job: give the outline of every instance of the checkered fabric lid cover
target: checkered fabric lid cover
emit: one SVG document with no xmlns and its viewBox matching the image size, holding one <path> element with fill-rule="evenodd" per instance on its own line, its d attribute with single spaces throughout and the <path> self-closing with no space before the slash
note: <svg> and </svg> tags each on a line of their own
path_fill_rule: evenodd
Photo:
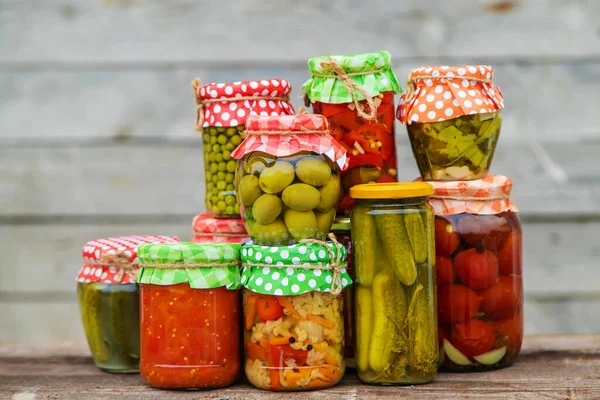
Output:
<svg viewBox="0 0 600 400">
<path fill-rule="evenodd" d="M 239 243 L 249 237 L 242 219 L 221 219 L 213 218 L 210 213 L 203 213 L 195 216 L 192 225 L 195 235 L 194 242 L 213 243 Z"/>
<path fill-rule="evenodd" d="M 511 202 L 510 196 L 513 185 L 511 179 L 505 176 L 496 174 L 477 180 L 463 181 L 426 181 L 434 187 L 434 195 L 429 197 L 428 202 L 433 208 L 436 215 L 452 215 L 466 213 L 484 215 L 496 214 L 508 211 L 518 212 L 519 210 L 516 205 Z M 421 181 L 420 177 L 415 181 Z"/>
<path fill-rule="evenodd" d="M 231 153 L 231 158 L 240 159 L 245 155 L 255 151 L 260 151 L 278 157 L 289 156 L 303 151 L 307 151 L 324 155 L 337 164 L 343 170 L 348 166 L 348 160 L 345 148 L 336 141 L 329 133 L 329 125 L 326 117 L 314 114 L 300 114 L 296 115 L 265 117 L 249 117 L 246 122 L 247 135 L 243 142 Z"/>
</svg>

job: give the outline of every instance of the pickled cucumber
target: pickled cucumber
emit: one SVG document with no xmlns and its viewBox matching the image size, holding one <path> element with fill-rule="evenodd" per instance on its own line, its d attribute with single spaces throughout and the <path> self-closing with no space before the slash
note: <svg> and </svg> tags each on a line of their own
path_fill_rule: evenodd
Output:
<svg viewBox="0 0 600 400">
<path fill-rule="evenodd" d="M 304 239 L 311 238 L 319 239 L 321 240 L 325 238 L 325 235 L 319 232 L 318 229 L 317 220 L 313 211 L 298 211 L 291 209 L 289 209 L 284 212 L 284 217 L 285 225 L 294 239 L 297 241 Z"/>
<path fill-rule="evenodd" d="M 112 285 L 109 303 L 110 307 L 109 311 L 111 321 L 110 328 L 113 335 L 119 352 L 124 361 L 130 364 L 134 365 L 139 362 L 140 346 L 140 342 L 139 295 L 136 288 L 133 292 L 130 287 L 124 287 L 130 285 Z"/>
<path fill-rule="evenodd" d="M 84 285 L 82 294 L 80 297 L 80 308 L 85 332 L 88 343 L 94 359 L 96 363 L 108 361 L 112 356 L 112 347 L 108 340 L 104 337 L 102 323 L 102 310 L 103 306 L 102 302 L 103 296 L 101 291 L 96 283 L 89 283 Z"/>
<path fill-rule="evenodd" d="M 369 362 L 369 350 L 371 339 L 371 334 L 373 327 L 373 304 L 371 290 L 370 288 L 359 285 L 355 286 L 355 324 L 357 332 L 356 333 L 356 347 L 355 351 L 356 357 L 356 363 L 359 371 L 365 371 L 370 369 Z"/>
<path fill-rule="evenodd" d="M 336 207 L 340 196 L 340 188 L 341 190 L 340 178 L 338 174 L 332 174 L 328 182 L 323 186 L 319 189 L 320 195 L 320 201 L 317 210 L 324 212 Z"/>
<path fill-rule="evenodd" d="M 352 211 L 351 218 L 351 227 L 353 234 L 355 271 L 357 283 L 367 286 L 371 285 L 375 276 L 379 270 L 378 253 L 378 239 L 376 226 L 374 216 L 370 214 L 370 208 L 362 206 L 358 206 Z"/>
<path fill-rule="evenodd" d="M 259 185 L 262 190 L 267 193 L 273 194 L 282 192 L 284 189 L 292 183 L 295 177 L 295 173 L 294 166 L 290 163 L 286 161 L 276 161 L 273 166 L 267 167 L 261 172 L 259 180 Z"/>
<path fill-rule="evenodd" d="M 374 216 L 377 232 L 382 240 L 383 247 L 388 259 L 392 262 L 392 266 L 397 277 L 404 285 L 409 286 L 415 282 L 417 275 L 416 266 L 410 243 L 404 224 L 402 214 L 384 213 L 386 214 L 378 214 Z"/>
<path fill-rule="evenodd" d="M 314 212 L 317 220 L 317 227 L 320 233 L 324 236 L 328 235 L 331 229 L 332 224 L 336 214 L 336 209 L 332 209 L 326 212 Z"/>
<path fill-rule="evenodd" d="M 268 224 L 274 221 L 282 211 L 283 205 L 282 201 L 278 196 L 270 194 L 263 194 L 255 201 L 252 207 L 252 215 L 254 220 L 261 224 Z"/>
<path fill-rule="evenodd" d="M 246 175 L 240 180 L 239 187 L 238 191 L 240 195 L 242 204 L 247 207 L 252 206 L 257 199 L 263 194 L 259 186 L 259 180 L 257 176 L 251 175 Z"/>
<path fill-rule="evenodd" d="M 319 205 L 321 196 L 319 190 L 309 184 L 301 183 L 296 183 L 285 188 L 282 193 L 282 199 L 284 204 L 290 208 L 299 211 L 307 211 L 312 210 Z"/>
<path fill-rule="evenodd" d="M 417 263 L 422 263 L 426 261 L 428 253 L 428 249 L 429 243 L 422 217 L 421 217 L 419 212 L 408 212 L 403 215 L 404 224 L 406 231 L 412 250 L 414 258 Z"/>
<path fill-rule="evenodd" d="M 331 174 L 331 168 L 326 161 L 320 158 L 310 157 L 305 157 L 296 162 L 296 174 L 301 181 L 309 185 L 316 186 L 323 186 L 329 181 Z"/>
</svg>

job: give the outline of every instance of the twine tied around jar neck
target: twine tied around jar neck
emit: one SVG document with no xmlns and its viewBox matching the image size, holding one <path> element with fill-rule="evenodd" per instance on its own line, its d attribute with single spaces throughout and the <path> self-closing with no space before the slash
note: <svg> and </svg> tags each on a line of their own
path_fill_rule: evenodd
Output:
<svg viewBox="0 0 600 400">
<path fill-rule="evenodd" d="M 221 237 L 242 238 L 247 238 L 249 234 L 245 233 L 224 233 L 218 232 L 210 233 L 198 232 L 194 232 L 195 237 Z"/>
<path fill-rule="evenodd" d="M 130 275 L 137 281 L 139 276 L 139 264 L 129 261 L 129 257 L 124 254 L 103 254 L 98 261 L 89 262 L 85 262 L 86 265 L 104 267 L 116 267 L 118 270 L 113 279 L 121 284 L 126 272 Z"/>
<path fill-rule="evenodd" d="M 222 268 L 238 266 L 240 265 L 240 261 L 224 262 L 216 262 L 204 263 L 148 263 L 140 264 L 140 267 L 145 268 L 170 269 L 195 268 Z"/>
<path fill-rule="evenodd" d="M 380 69 L 361 72 L 347 73 L 335 60 L 330 57 L 325 61 L 321 62 L 320 66 L 325 71 L 333 73 L 335 75 L 319 74 L 312 73 L 311 75 L 315 77 L 326 78 L 332 78 L 340 80 L 344 83 L 349 93 L 353 100 L 354 105 L 359 116 L 367 120 L 374 120 L 377 115 L 377 106 L 374 100 L 362 86 L 352 80 L 351 77 L 356 76 L 361 76 L 384 72 L 384 70 Z M 356 91 L 360 92 L 363 95 L 368 106 L 368 111 L 365 111 L 365 106 L 357 98 Z"/>
<path fill-rule="evenodd" d="M 486 79 L 482 78 L 470 77 L 458 75 L 453 76 L 439 75 L 420 75 L 412 78 L 410 74 L 407 78 L 407 86 L 402 98 L 411 99 L 413 95 L 416 88 L 416 80 L 423 80 L 428 79 L 437 80 L 444 79 L 448 80 L 457 79 L 471 81 L 475 81 L 479 82 L 492 84 L 493 83 L 492 79 Z"/>
<path fill-rule="evenodd" d="M 450 200 L 469 201 L 479 201 L 502 200 L 509 200 L 510 196 L 507 194 L 503 194 L 495 196 L 478 197 L 472 196 L 461 196 L 439 195 L 430 195 L 428 199 Z"/>
<path fill-rule="evenodd" d="M 235 102 L 249 100 L 271 100 L 288 102 L 290 98 L 289 95 L 281 96 L 277 97 L 273 96 L 243 96 L 228 98 L 201 99 L 198 94 L 198 90 L 200 86 L 200 78 L 195 78 L 191 83 L 194 93 L 196 104 L 196 116 L 195 127 L 196 131 L 203 133 L 204 113 L 204 105 L 206 104 L 218 102 Z"/>
</svg>

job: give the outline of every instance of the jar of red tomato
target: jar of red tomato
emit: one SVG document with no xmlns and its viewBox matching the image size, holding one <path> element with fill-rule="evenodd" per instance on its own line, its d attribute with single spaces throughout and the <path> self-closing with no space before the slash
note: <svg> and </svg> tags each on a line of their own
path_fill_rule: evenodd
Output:
<svg viewBox="0 0 600 400">
<path fill-rule="evenodd" d="M 394 94 L 401 91 L 399 83 L 391 68 L 391 57 L 388 51 L 370 53 L 336 56 L 322 56 L 309 59 L 308 63 L 311 76 L 303 85 L 306 105 L 312 103 L 314 112 L 326 116 L 331 127 L 332 134 L 348 151 L 349 167 L 342 175 L 343 196 L 338 207 L 338 214 L 348 216 L 355 203 L 349 195 L 349 190 L 353 185 L 374 182 L 390 182 L 397 181 L 397 167 L 395 147 L 394 111 Z"/>
<path fill-rule="evenodd" d="M 150 386 L 167 389 L 219 388 L 232 384 L 237 378 L 241 367 L 239 349 L 240 330 L 239 265 L 239 244 L 204 244 L 183 242 L 178 244 L 153 245 L 149 244 L 140 245 L 138 254 L 142 268 L 139 280 L 141 295 L 141 340 L 140 371 L 143 379 Z"/>
<path fill-rule="evenodd" d="M 239 219 L 221 219 L 213 218 L 210 213 L 203 213 L 195 216 L 192 224 L 194 235 L 192 242 L 203 243 L 240 243 L 249 238 L 243 220 Z"/>
<path fill-rule="evenodd" d="M 435 211 L 435 231 L 438 296 L 438 315 L 442 368 L 449 371 L 480 371 L 501 368 L 511 365 L 520 352 L 523 336 L 522 232 L 516 206 L 510 200 L 512 182 L 507 176 L 491 175 L 483 179 L 466 181 L 427 182 L 434 186 L 435 194 L 429 200 Z"/>
</svg>

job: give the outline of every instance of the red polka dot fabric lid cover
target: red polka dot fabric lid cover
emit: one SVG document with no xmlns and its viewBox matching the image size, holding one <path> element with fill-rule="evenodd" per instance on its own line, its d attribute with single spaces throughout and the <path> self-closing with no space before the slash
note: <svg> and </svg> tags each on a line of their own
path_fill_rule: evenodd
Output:
<svg viewBox="0 0 600 400">
<path fill-rule="evenodd" d="M 203 103 L 204 113 L 202 127 L 216 126 L 221 127 L 233 127 L 245 124 L 246 118 L 251 115 L 270 116 L 287 115 L 294 114 L 295 110 L 289 101 L 289 94 L 291 90 L 291 85 L 288 81 L 280 79 L 241 81 L 229 83 L 212 83 L 198 87 L 196 93 L 197 99 Z M 248 97 L 257 97 L 257 99 L 248 99 Z M 237 102 L 234 98 L 240 98 Z"/>
<path fill-rule="evenodd" d="M 129 236 L 125 237 L 117 237 L 93 240 L 88 242 L 82 249 L 83 261 L 83 265 L 78 274 L 77 278 L 77 282 L 102 282 L 116 284 L 129 284 L 137 282 L 137 275 L 139 268 L 139 261 L 137 255 L 137 249 L 140 243 L 168 243 L 177 242 L 180 240 L 175 236 Z"/>
<path fill-rule="evenodd" d="M 493 67 L 484 65 L 469 65 L 465 66 L 423 66 L 412 71 L 407 80 L 407 91 L 401 96 L 397 112 L 397 118 L 405 125 L 414 122 L 432 122 L 443 121 L 471 114 L 494 112 L 504 108 L 504 100 L 500 89 L 493 85 Z"/>
<path fill-rule="evenodd" d="M 337 164 L 341 170 L 345 170 L 349 162 L 345 148 L 336 141 L 329 133 L 329 126 L 327 118 L 321 115 L 306 114 L 272 117 L 249 117 L 246 122 L 246 131 L 247 135 L 243 142 L 232 152 L 231 157 L 238 159 L 251 152 L 260 151 L 278 157 L 289 156 L 303 151 L 307 151 L 324 155 Z"/>
<path fill-rule="evenodd" d="M 213 218 L 210 213 L 203 213 L 195 216 L 192 224 L 195 235 L 194 241 L 198 241 L 200 239 L 207 239 L 202 242 L 229 243 L 238 243 L 249 237 L 245 226 L 243 220 L 239 219 L 221 219 Z"/>
<path fill-rule="evenodd" d="M 496 214 L 508 211 L 518 212 L 519 210 L 516 205 L 511 202 L 510 196 L 513 185 L 511 179 L 506 176 L 495 174 L 478 180 L 462 181 L 426 181 L 434 187 L 434 194 L 430 196 L 428 202 L 433 208 L 436 215 L 453 215 L 465 213 L 484 215 Z M 423 181 L 419 178 L 414 181 Z"/>
</svg>

